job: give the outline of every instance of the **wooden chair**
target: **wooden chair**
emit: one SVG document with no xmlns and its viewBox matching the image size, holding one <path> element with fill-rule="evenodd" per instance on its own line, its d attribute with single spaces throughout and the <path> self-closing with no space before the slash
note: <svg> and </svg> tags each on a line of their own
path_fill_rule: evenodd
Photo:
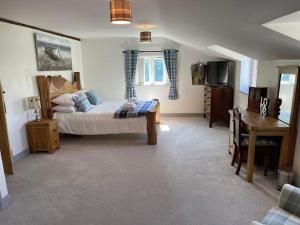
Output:
<svg viewBox="0 0 300 225">
<path fill-rule="evenodd" d="M 276 98 L 273 105 L 274 105 L 273 108 L 272 116 L 277 119 L 278 119 L 278 117 L 280 114 L 280 107 L 282 104 L 282 99 L 278 98 Z"/>
<path fill-rule="evenodd" d="M 245 159 L 247 159 L 248 150 L 249 136 L 248 134 L 244 133 L 242 133 L 242 129 L 241 114 L 238 109 L 239 108 L 235 108 L 234 110 L 233 108 L 233 116 L 234 138 L 234 152 L 232 161 L 231 165 L 234 166 L 234 164 L 238 156 L 237 164 L 238 163 L 236 171 L 236 175 L 239 175 L 239 172 L 242 164 Z M 264 176 L 267 176 L 269 161 L 278 146 L 278 143 L 274 141 L 271 137 L 257 137 L 256 142 L 256 151 L 263 151 L 264 155 Z"/>
</svg>

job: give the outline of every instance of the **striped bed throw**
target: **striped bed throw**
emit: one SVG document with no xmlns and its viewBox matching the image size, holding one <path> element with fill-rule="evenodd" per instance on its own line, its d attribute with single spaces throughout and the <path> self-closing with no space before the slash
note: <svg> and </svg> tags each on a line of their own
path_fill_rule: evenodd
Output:
<svg viewBox="0 0 300 225">
<path fill-rule="evenodd" d="M 153 100 L 151 101 L 138 101 L 136 104 L 136 105 L 133 110 L 130 110 L 126 109 L 126 103 L 119 108 L 114 114 L 114 118 L 116 119 L 120 119 L 135 118 L 143 116 L 147 113 L 146 112 L 150 111 L 157 105 L 157 101 Z"/>
</svg>

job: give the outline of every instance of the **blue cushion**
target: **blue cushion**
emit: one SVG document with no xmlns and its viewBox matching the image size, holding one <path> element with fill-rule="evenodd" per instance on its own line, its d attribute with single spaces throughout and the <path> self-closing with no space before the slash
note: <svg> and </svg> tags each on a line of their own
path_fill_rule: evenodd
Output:
<svg viewBox="0 0 300 225">
<path fill-rule="evenodd" d="M 89 101 L 92 105 L 98 105 L 102 102 L 100 97 L 98 96 L 94 90 L 93 90 L 86 92 L 86 95 Z"/>
<path fill-rule="evenodd" d="M 73 97 L 73 101 L 74 101 L 76 106 L 78 109 L 78 111 L 82 112 L 86 112 L 92 109 L 92 106 L 87 98 L 87 96 L 83 94 L 80 94 L 80 95 Z"/>
<path fill-rule="evenodd" d="M 262 221 L 262 224 L 267 225 L 299 225 L 300 223 L 300 218 L 278 207 L 274 207 L 269 211 Z"/>
</svg>

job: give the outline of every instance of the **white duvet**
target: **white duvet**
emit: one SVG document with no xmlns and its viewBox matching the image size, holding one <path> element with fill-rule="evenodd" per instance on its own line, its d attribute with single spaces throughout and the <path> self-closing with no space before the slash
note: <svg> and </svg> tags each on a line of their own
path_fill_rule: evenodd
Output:
<svg viewBox="0 0 300 225">
<path fill-rule="evenodd" d="M 93 109 L 85 113 L 81 112 L 69 113 L 65 113 L 55 112 L 53 118 L 58 120 L 59 132 L 64 133 L 82 135 L 90 135 L 109 134 L 132 133 L 147 133 L 147 121 L 145 116 L 136 118 L 122 119 L 113 119 L 114 112 L 118 110 L 126 101 L 106 101 L 98 105 L 93 107 Z"/>
</svg>

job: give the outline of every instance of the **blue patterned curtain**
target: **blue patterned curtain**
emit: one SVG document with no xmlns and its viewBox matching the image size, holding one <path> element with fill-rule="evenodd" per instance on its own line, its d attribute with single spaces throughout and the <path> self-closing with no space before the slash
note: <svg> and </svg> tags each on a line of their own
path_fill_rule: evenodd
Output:
<svg viewBox="0 0 300 225">
<path fill-rule="evenodd" d="M 175 100 L 178 99 L 177 82 L 177 60 L 178 62 L 177 55 L 177 51 L 172 49 L 165 49 L 167 50 L 163 50 L 164 58 L 168 75 L 170 83 L 170 87 L 169 94 L 168 98 L 171 100 Z"/>
<path fill-rule="evenodd" d="M 137 64 L 139 50 L 126 50 L 125 53 L 125 67 L 126 85 L 126 98 L 129 99 L 136 97 L 135 86 L 135 79 Z"/>
</svg>

